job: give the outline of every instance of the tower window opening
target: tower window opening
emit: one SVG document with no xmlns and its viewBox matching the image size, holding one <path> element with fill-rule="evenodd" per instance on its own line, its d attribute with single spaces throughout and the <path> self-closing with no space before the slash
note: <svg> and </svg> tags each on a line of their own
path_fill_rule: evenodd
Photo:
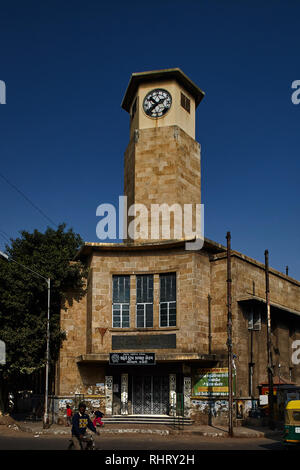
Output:
<svg viewBox="0 0 300 470">
<path fill-rule="evenodd" d="M 189 114 L 190 112 L 190 99 L 188 99 L 181 91 L 181 105 Z"/>
</svg>

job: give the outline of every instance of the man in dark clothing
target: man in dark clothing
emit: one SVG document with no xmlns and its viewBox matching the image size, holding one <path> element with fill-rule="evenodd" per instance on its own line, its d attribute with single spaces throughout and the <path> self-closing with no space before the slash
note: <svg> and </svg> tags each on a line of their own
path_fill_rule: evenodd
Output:
<svg viewBox="0 0 300 470">
<path fill-rule="evenodd" d="M 85 403 L 80 403 L 78 412 L 74 414 L 72 421 L 72 438 L 74 446 L 76 450 L 82 450 L 83 448 L 82 444 L 84 440 L 88 440 L 89 436 L 87 432 L 87 428 L 96 434 L 99 434 L 93 424 L 89 417 L 89 415 L 85 413 L 86 407 Z"/>
</svg>

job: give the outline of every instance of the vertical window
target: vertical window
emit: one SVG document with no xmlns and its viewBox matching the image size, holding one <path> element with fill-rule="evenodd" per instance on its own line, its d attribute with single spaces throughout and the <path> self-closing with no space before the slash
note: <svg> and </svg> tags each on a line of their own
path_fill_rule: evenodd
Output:
<svg viewBox="0 0 300 470">
<path fill-rule="evenodd" d="M 130 276 L 119 276 L 115 275 L 117 276 L 113 276 L 113 290 L 112 309 L 113 323 L 113 327 L 118 328 L 129 328 L 130 324 Z"/>
<path fill-rule="evenodd" d="M 161 274 L 160 277 L 160 327 L 176 326 L 176 273 L 170 273 L 166 274 Z"/>
<path fill-rule="evenodd" d="M 248 324 L 248 329 L 251 330 L 260 330 L 261 328 L 261 314 L 260 310 L 254 309 L 254 308 L 249 311 Z"/>
<path fill-rule="evenodd" d="M 136 325 L 138 328 L 153 327 L 153 275 L 138 275 L 136 278 Z"/>
<path fill-rule="evenodd" d="M 182 92 L 181 94 L 181 105 L 189 114 L 190 112 L 190 101 Z"/>
</svg>

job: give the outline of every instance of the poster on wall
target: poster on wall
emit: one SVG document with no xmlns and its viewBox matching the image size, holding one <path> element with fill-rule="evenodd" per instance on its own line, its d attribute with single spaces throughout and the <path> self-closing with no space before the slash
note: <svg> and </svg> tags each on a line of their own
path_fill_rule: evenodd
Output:
<svg viewBox="0 0 300 470">
<path fill-rule="evenodd" d="M 95 393 L 97 394 L 104 395 L 105 393 L 105 384 L 103 383 L 96 383 L 95 389 Z"/>
<path fill-rule="evenodd" d="M 193 394 L 195 396 L 209 396 L 213 397 L 222 396 L 228 396 L 228 368 L 203 368 L 195 370 L 194 377 Z M 235 388 L 236 382 L 235 371 L 233 371 L 233 394 L 235 394 Z"/>
</svg>

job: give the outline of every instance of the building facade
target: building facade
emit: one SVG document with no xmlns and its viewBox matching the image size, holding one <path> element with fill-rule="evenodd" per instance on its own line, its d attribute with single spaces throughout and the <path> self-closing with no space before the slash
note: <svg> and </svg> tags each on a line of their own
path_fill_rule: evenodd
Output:
<svg viewBox="0 0 300 470">
<path fill-rule="evenodd" d="M 192 226 L 188 233 L 182 230 L 183 208 L 190 205 L 192 209 L 201 204 L 201 148 L 195 137 L 195 112 L 204 94 L 179 68 L 132 75 L 121 106 L 130 114 L 129 143 L 124 156 L 124 190 L 126 201 L 123 243 L 85 243 L 76 257 L 88 264 L 87 295 L 79 301 L 73 292 L 61 312 L 61 326 L 67 337 L 62 346 L 57 371 L 56 392 L 63 402 L 81 394 L 96 407 L 101 407 L 107 415 L 171 415 L 182 414 L 204 424 L 212 418 L 220 421 L 228 409 L 227 396 L 227 272 L 226 247 L 204 238 L 203 246 L 192 245 L 187 249 L 186 241 L 196 236 L 198 220 L 193 209 L 191 213 Z M 235 401 L 243 404 L 245 415 L 260 396 L 259 384 L 267 383 L 267 345 L 264 265 L 240 253 L 232 251 L 232 303 Z M 274 373 L 287 382 L 300 385 L 300 367 L 293 358 L 295 341 L 300 340 L 300 282 L 270 268 L 270 287 Z M 173 208 L 167 220 L 163 205 Z"/>
</svg>

